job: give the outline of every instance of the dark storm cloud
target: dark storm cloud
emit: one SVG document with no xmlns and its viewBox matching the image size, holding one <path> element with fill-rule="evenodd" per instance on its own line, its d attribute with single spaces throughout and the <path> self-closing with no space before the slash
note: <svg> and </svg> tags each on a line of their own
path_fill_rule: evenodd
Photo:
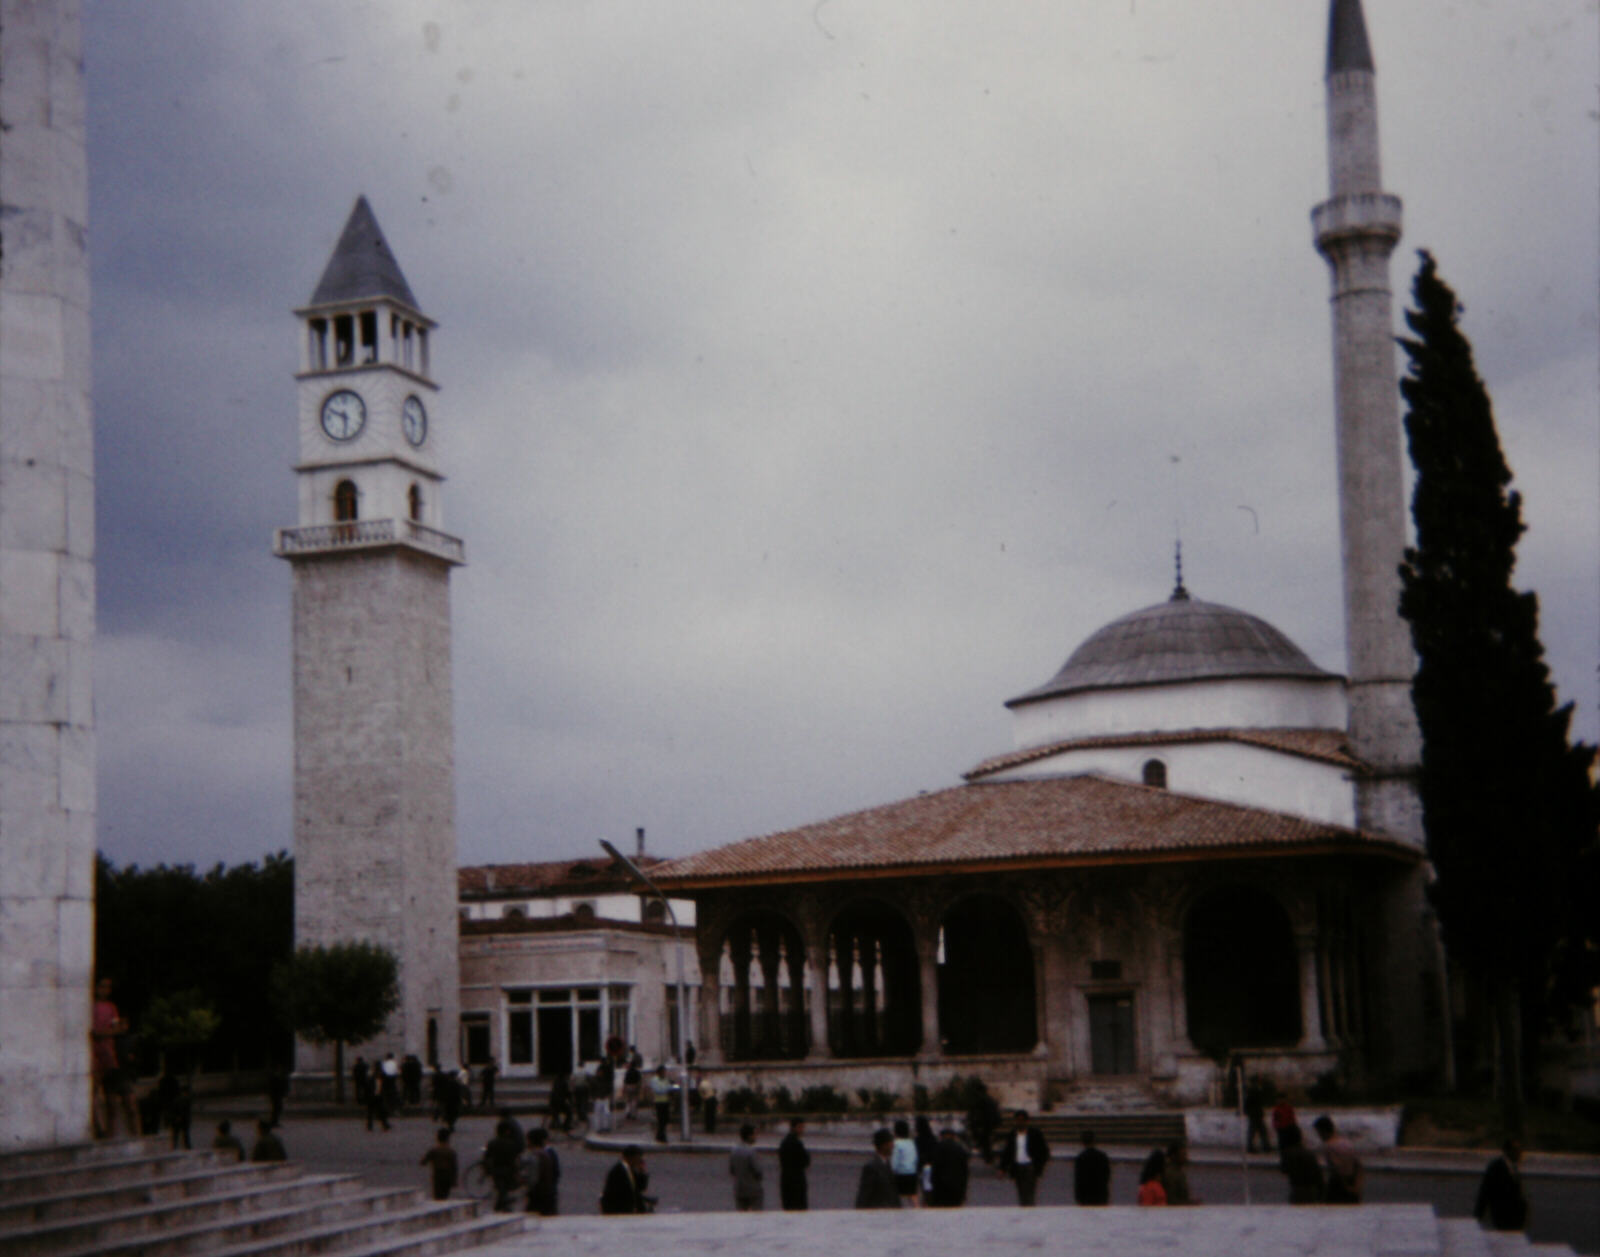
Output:
<svg viewBox="0 0 1600 1257">
<path fill-rule="evenodd" d="M 114 858 L 249 859 L 289 842 L 288 568 L 269 554 L 272 528 L 295 523 L 294 326 L 356 193 L 367 193 L 421 304 L 437 319 L 438 429 L 447 449 L 446 525 L 466 538 L 470 564 L 453 577 L 459 831 L 465 860 L 552 858 L 646 825 L 658 850 L 686 850 L 941 786 L 1010 741 L 1002 700 L 1042 681 L 1099 624 L 1170 591 L 1174 532 L 1182 529 L 1189 588 L 1267 617 L 1328 668 L 1342 659 L 1325 271 L 1310 245 L 1308 210 L 1325 192 L 1319 13 L 1259 0 L 1219 23 L 1205 6 L 869 5 L 654 5 L 94 3 L 88 7 L 102 633 L 98 665 L 103 839 Z M 1562 0 L 1508 12 L 1431 3 L 1371 11 L 1388 184 L 1406 199 L 1408 234 L 1393 271 L 1403 293 L 1417 244 L 1432 247 L 1460 294 L 1531 519 L 1520 577 L 1540 591 L 1556 673 L 1594 736 L 1595 171 L 1591 10 Z"/>
</svg>

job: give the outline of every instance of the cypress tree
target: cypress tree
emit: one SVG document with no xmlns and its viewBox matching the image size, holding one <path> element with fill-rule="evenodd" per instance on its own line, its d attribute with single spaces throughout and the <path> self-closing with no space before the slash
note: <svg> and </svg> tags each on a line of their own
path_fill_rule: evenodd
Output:
<svg viewBox="0 0 1600 1257">
<path fill-rule="evenodd" d="M 1404 424 L 1416 477 L 1413 506 L 1417 544 L 1404 555 L 1400 612 L 1408 622 L 1419 663 L 1412 694 L 1423 739 L 1420 790 L 1428 854 L 1437 877 L 1429 892 L 1450 958 L 1486 993 L 1493 1014 L 1499 1080 L 1508 1130 L 1521 1131 L 1524 1030 L 1537 1034 L 1541 1017 L 1583 998 L 1594 979 L 1593 895 L 1600 802 L 1590 771 L 1595 749 L 1569 741 L 1571 704 L 1559 708 L 1539 641 L 1537 596 L 1512 588 L 1516 543 L 1524 530 L 1520 501 L 1499 445 L 1488 395 L 1475 370 L 1470 345 L 1457 325 L 1461 306 L 1424 251 L 1405 320 L 1414 336 L 1400 339 L 1410 362 L 1400 388 L 1409 407 Z"/>
</svg>

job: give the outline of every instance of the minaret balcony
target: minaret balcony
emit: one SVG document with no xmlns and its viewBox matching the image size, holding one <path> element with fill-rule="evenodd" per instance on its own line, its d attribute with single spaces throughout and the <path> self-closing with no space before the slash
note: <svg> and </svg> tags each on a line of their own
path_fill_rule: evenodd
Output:
<svg viewBox="0 0 1600 1257">
<path fill-rule="evenodd" d="M 1363 192 L 1336 196 L 1316 206 L 1312 212 L 1314 236 L 1318 249 L 1325 252 L 1330 245 L 1351 237 L 1384 237 L 1392 244 L 1400 239 L 1402 228 L 1402 204 L 1400 198 L 1384 192 Z"/>
<path fill-rule="evenodd" d="M 389 518 L 351 521 L 305 527 L 280 529 L 275 534 L 274 553 L 279 557 L 291 559 L 310 555 L 401 546 L 409 547 L 453 565 L 465 564 L 464 545 L 460 539 L 412 520 Z"/>
</svg>

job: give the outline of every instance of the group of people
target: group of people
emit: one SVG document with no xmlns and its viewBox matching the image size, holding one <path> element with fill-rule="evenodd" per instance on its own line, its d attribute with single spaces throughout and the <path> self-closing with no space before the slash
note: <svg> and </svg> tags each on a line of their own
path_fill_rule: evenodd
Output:
<svg viewBox="0 0 1600 1257">
<path fill-rule="evenodd" d="M 421 1105 L 423 1079 L 428 1078 L 432 1120 L 440 1122 L 453 1131 L 462 1113 L 472 1107 L 472 1070 L 465 1065 L 453 1070 L 436 1063 L 430 1072 L 413 1053 L 398 1062 L 391 1052 L 372 1066 L 359 1054 L 351 1065 L 350 1074 L 357 1106 L 365 1113 L 367 1129 L 391 1130 L 389 1119 L 407 1107 Z M 480 1102 L 483 1109 L 493 1108 L 498 1067 L 492 1057 L 479 1070 Z"/>
</svg>

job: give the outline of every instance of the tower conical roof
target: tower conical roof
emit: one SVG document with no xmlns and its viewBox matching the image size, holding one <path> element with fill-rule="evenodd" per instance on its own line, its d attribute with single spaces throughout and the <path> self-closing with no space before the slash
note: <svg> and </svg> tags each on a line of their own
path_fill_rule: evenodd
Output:
<svg viewBox="0 0 1600 1257">
<path fill-rule="evenodd" d="M 419 307 L 379 226 L 365 195 L 358 198 L 312 297 L 311 304 L 317 305 L 383 297 L 390 297 L 417 311 Z"/>
<path fill-rule="evenodd" d="M 1327 57 L 1327 73 L 1331 75 L 1341 71 L 1356 70 L 1373 71 L 1374 67 L 1361 0 L 1331 0 Z"/>
</svg>

